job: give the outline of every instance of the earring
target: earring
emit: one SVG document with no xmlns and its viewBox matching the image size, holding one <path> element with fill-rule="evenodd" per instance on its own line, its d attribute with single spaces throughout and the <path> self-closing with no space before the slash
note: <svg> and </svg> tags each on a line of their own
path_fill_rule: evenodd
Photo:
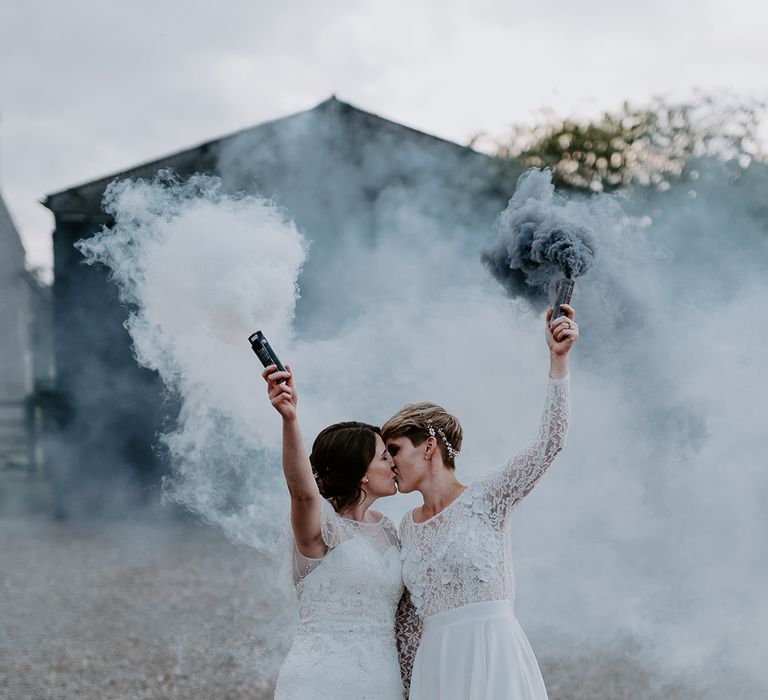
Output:
<svg viewBox="0 0 768 700">
<path fill-rule="evenodd" d="M 368 477 L 366 477 L 363 479 L 363 483 L 366 483 L 366 485 L 369 481 Z"/>
</svg>

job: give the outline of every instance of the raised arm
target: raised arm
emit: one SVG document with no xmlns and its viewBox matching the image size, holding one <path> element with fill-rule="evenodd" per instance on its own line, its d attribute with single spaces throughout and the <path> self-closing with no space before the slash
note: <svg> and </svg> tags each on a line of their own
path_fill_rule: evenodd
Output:
<svg viewBox="0 0 768 700">
<path fill-rule="evenodd" d="M 578 327 L 573 320 L 574 312 L 570 306 L 563 305 L 564 316 L 557 318 L 550 328 L 551 308 L 546 315 L 545 335 L 550 354 L 550 369 L 545 404 L 537 437 L 528 447 L 512 456 L 502 468 L 492 473 L 480 482 L 479 496 L 489 504 L 491 515 L 499 524 L 503 523 L 509 511 L 530 492 L 562 448 L 567 433 L 570 417 L 570 395 L 567 354 L 578 338 Z"/>
<path fill-rule="evenodd" d="M 321 531 L 321 514 L 322 500 L 302 438 L 297 418 L 297 395 L 290 366 L 286 366 L 287 371 L 277 371 L 276 365 L 269 365 L 262 374 L 268 386 L 268 394 L 272 404 L 282 418 L 283 451 L 282 455 L 283 469 L 290 496 L 291 506 L 291 525 L 297 549 L 305 557 L 317 559 L 324 556 L 328 548 L 323 539 Z"/>
</svg>

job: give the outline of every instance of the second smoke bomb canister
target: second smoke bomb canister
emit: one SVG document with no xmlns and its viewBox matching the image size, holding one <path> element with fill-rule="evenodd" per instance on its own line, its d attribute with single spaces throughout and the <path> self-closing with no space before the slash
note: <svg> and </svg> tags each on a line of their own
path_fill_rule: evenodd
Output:
<svg viewBox="0 0 768 700">
<path fill-rule="evenodd" d="M 285 368 L 278 358 L 260 329 L 247 338 L 248 339 L 254 352 L 265 367 L 273 364 L 277 366 L 277 371 L 285 371 Z M 277 383 L 282 383 L 286 380 L 281 380 Z"/>
<path fill-rule="evenodd" d="M 557 318 L 564 314 L 560 308 L 561 304 L 570 304 L 575 284 L 573 280 L 567 278 L 563 278 L 556 283 L 553 304 L 553 312 L 550 320 L 550 324 Z"/>
</svg>

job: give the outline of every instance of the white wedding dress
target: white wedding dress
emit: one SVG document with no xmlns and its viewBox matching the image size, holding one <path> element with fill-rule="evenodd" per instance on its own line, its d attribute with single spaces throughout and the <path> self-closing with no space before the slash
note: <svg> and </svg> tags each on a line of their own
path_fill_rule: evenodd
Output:
<svg viewBox="0 0 768 700">
<path fill-rule="evenodd" d="M 414 522 L 411 511 L 404 516 L 400 530 L 404 582 L 410 595 L 410 604 L 401 607 L 398 617 L 398 640 L 406 681 L 412 665 L 409 700 L 547 700 L 547 694 L 535 656 L 515 616 L 513 607 L 515 594 L 511 552 L 510 515 L 515 505 L 530 491 L 562 447 L 570 418 L 569 378 L 549 380 L 546 403 L 537 439 L 529 448 L 511 458 L 504 467 L 471 484 L 446 509 L 422 523 Z"/>
<path fill-rule="evenodd" d="M 280 670 L 275 693 L 275 700 L 402 700 L 404 693 L 395 638 L 395 615 L 403 590 L 397 534 L 392 522 L 384 516 L 376 523 L 362 523 L 339 517 L 329 502 L 322 500 L 322 537 L 329 550 L 321 560 L 304 557 L 296 550 L 292 537 L 288 537 L 288 545 L 281 578 L 295 587 L 299 609 L 299 628 Z"/>
</svg>

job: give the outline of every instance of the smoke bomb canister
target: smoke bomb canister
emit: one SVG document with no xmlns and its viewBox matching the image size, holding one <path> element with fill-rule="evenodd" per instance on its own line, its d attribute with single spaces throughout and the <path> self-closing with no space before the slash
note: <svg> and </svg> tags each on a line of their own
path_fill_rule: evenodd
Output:
<svg viewBox="0 0 768 700">
<path fill-rule="evenodd" d="M 285 368 L 276 355 L 261 330 L 254 332 L 248 339 L 254 352 L 265 367 L 273 364 L 277 366 L 277 371 L 285 371 Z M 282 380 L 277 383 L 281 383 L 286 380 Z"/>
<path fill-rule="evenodd" d="M 573 280 L 567 278 L 563 278 L 556 283 L 553 304 L 553 312 L 550 321 L 550 323 L 564 314 L 560 308 L 561 304 L 570 304 L 575 284 Z"/>
</svg>

